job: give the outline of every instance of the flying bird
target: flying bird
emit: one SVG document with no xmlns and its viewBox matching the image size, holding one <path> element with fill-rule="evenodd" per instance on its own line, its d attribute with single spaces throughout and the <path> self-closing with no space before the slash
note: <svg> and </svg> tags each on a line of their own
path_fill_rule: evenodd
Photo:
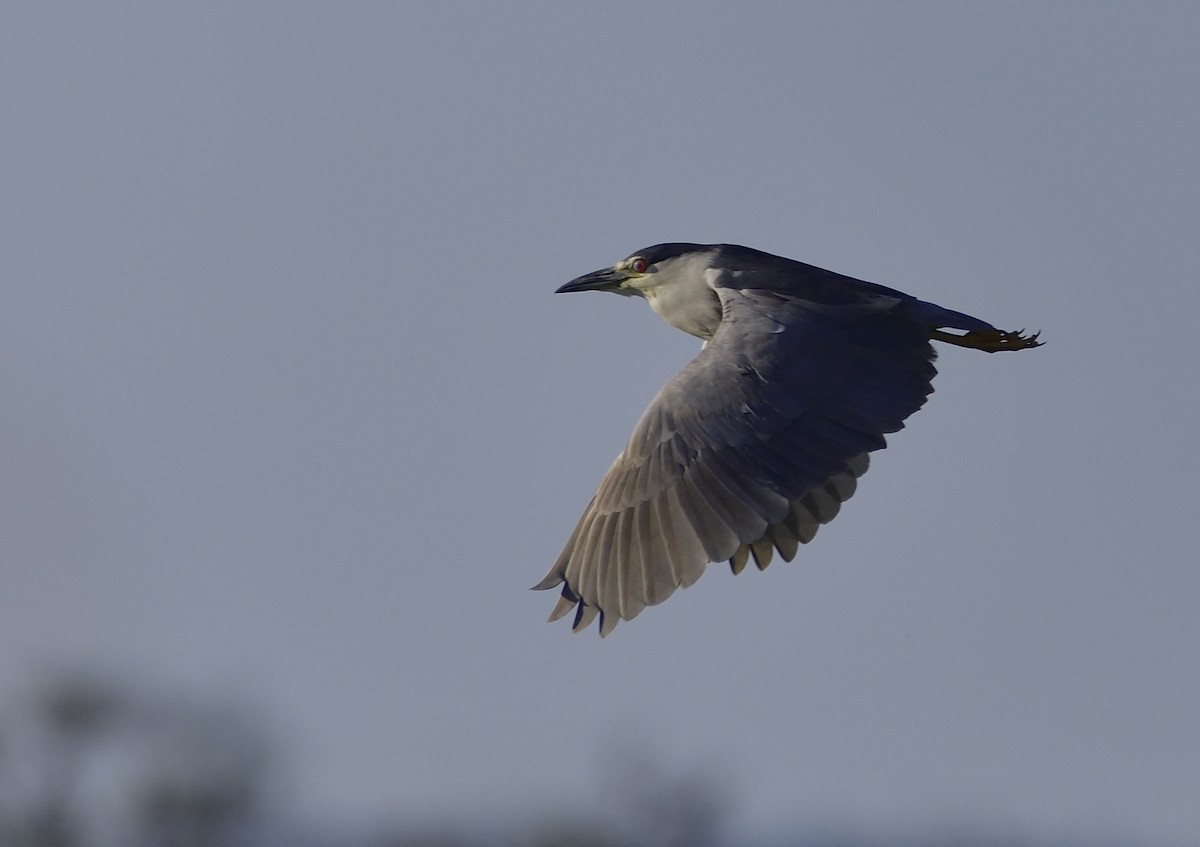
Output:
<svg viewBox="0 0 1200 847">
<path fill-rule="evenodd" d="M 990 353 L 1039 347 L 1038 333 L 1011 332 L 886 287 L 746 247 L 726 244 L 664 243 L 640 250 L 613 265 L 562 285 L 557 292 L 604 291 L 643 298 L 670 325 L 705 341 L 700 353 L 660 390 L 637 424 L 628 443 L 604 477 L 553 567 L 535 589 L 562 588 L 551 622 L 575 611 L 573 631 L 585 629 L 598 615 L 601 635 L 698 580 L 708 563 L 728 561 L 735 575 L 752 559 L 761 571 L 777 551 L 786 562 L 839 512 L 868 466 L 870 452 L 886 447 L 885 434 L 898 431 L 932 391 L 934 340 Z"/>
</svg>

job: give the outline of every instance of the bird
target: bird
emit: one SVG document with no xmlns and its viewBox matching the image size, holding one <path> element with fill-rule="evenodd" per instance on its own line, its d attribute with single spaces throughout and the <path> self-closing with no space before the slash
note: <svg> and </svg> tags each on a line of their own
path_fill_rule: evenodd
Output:
<svg viewBox="0 0 1200 847">
<path fill-rule="evenodd" d="M 838 513 L 869 466 L 869 454 L 886 446 L 885 438 L 926 402 L 935 373 L 933 341 L 992 353 L 1038 348 L 1040 332 L 1003 331 L 980 319 L 927 302 L 897 290 L 740 245 L 671 242 L 640 249 L 609 267 L 567 281 L 556 293 L 599 291 L 643 298 L 664 322 L 704 341 L 699 353 L 656 394 L 589 502 L 554 565 L 534 590 L 561 588 L 550 622 L 575 612 L 572 631 L 584 631 L 598 616 L 600 636 L 698 580 L 709 563 L 727 562 L 735 576 L 752 560 L 763 571 L 776 551 L 786 562 Z"/>
</svg>

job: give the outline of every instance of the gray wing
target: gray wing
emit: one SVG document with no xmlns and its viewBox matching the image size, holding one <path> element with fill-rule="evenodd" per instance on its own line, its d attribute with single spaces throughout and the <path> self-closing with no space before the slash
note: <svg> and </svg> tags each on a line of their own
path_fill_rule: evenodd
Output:
<svg viewBox="0 0 1200 847">
<path fill-rule="evenodd" d="M 886 447 L 884 434 L 901 429 L 905 418 L 924 404 L 935 372 L 927 328 L 907 317 L 907 301 L 884 295 L 866 295 L 849 304 L 819 304 L 769 290 L 717 288 L 724 316 L 714 338 L 653 399 L 626 446 L 607 473 L 553 567 L 536 589 L 563 587 L 551 621 L 577 610 L 573 630 L 583 629 L 599 614 L 601 635 L 698 579 L 708 563 L 728 560 L 737 574 L 752 556 L 759 569 L 766 568 L 775 549 L 787 562 L 836 514 L 868 466 L 868 452 Z"/>
</svg>

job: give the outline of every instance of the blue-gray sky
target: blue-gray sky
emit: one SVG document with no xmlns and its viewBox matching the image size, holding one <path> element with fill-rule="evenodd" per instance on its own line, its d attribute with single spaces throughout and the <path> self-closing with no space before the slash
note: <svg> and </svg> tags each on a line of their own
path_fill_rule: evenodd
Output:
<svg viewBox="0 0 1200 847">
<path fill-rule="evenodd" d="M 642 746 L 672 769 L 708 768 L 747 832 L 815 818 L 879 826 L 973 818 L 1041 831 L 1132 832 L 1168 842 L 1200 840 L 1200 522 L 1195 518 L 1200 147 L 1200 8 L 1191 4 L 292 4 L 37 4 L 7 9 L 0 31 L 0 382 L 6 402 L 0 441 L 0 687 L 11 691 L 49 661 L 96 665 L 238 696 L 259 706 L 289 743 L 294 808 L 316 820 L 440 816 L 470 799 L 511 814 L 591 806 L 609 749 Z M 851 504 L 793 563 L 734 578 L 722 567 L 604 640 L 543 624 L 554 596 L 532 592 L 651 395 L 697 348 L 634 301 L 596 295 L 552 296 L 559 283 L 665 240 L 741 242 L 883 283 L 1010 328 L 1043 329 L 1046 348 L 1013 356 L 944 349 L 933 399 L 875 462 Z"/>
</svg>

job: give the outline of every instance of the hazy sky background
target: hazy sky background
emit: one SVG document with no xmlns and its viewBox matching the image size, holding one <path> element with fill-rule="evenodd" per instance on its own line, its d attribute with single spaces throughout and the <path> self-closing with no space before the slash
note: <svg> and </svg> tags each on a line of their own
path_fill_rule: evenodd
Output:
<svg viewBox="0 0 1200 847">
<path fill-rule="evenodd" d="M 55 662 L 129 673 L 254 704 L 286 743 L 295 813 L 316 821 L 452 815 L 476 807 L 517 815 L 594 806 L 611 751 L 643 750 L 673 772 L 705 772 L 729 799 L 737 828 L 753 833 L 820 818 L 871 827 L 966 819 L 1040 832 L 1130 833 L 1171 844 L 1200 841 L 1200 520 L 1196 519 L 1200 191 L 1200 6 L 1193 4 L 565 4 L 10 4 L 0 19 L 0 559 L 0 690 L 12 692 Z M 740 242 L 883 283 L 1010 328 L 1043 329 L 1044 349 L 1010 356 L 944 348 L 934 396 L 876 460 L 851 504 L 793 563 L 733 578 L 724 567 L 602 640 L 543 623 L 555 596 L 526 590 L 543 575 L 651 395 L 698 347 L 637 302 L 597 295 L 553 296 L 555 286 L 649 244 L 671 240 Z"/>
</svg>

